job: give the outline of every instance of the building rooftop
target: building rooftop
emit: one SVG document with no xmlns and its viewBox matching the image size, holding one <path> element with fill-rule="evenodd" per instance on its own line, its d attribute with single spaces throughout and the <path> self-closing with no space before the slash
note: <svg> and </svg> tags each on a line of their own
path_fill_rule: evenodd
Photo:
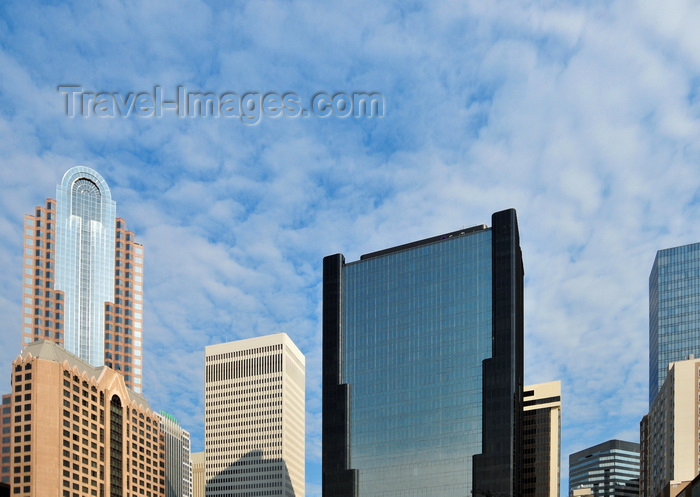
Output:
<svg viewBox="0 0 700 497">
<path fill-rule="evenodd" d="M 78 370 L 83 371 L 89 376 L 98 380 L 105 370 L 111 370 L 111 368 L 104 366 L 95 367 L 91 365 L 77 356 L 71 353 L 61 346 L 51 341 L 43 340 L 38 340 L 28 344 L 18 356 L 25 359 L 29 356 L 44 360 L 60 363 L 66 362 L 72 367 L 77 367 Z M 149 404 L 143 396 L 135 392 L 127 386 L 127 390 L 131 401 L 144 408 L 151 409 Z"/>
</svg>

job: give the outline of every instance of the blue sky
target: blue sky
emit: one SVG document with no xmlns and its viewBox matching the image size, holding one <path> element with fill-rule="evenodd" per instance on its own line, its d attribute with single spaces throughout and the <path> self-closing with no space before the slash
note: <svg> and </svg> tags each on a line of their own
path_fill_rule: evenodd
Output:
<svg viewBox="0 0 700 497">
<path fill-rule="evenodd" d="M 562 494 L 566 492 L 568 454 L 611 438 L 638 440 L 638 423 L 647 408 L 648 276 L 657 249 L 700 241 L 700 35 L 695 28 L 700 6 L 685 0 L 653 1 L 560 2 L 554 1 L 376 2 L 265 1 L 245 2 L 154 1 L 40 2 L 10 0 L 0 5 L 0 357 L 5 365 L 19 352 L 22 216 L 51 196 L 66 169 L 79 164 L 96 168 L 110 183 L 118 211 L 145 246 L 144 392 L 153 407 L 173 413 L 192 434 L 194 450 L 203 450 L 203 349 L 208 344 L 282 331 L 290 335 L 307 357 L 307 496 L 320 496 L 321 259 L 339 251 L 352 261 L 360 254 L 489 221 L 492 212 L 512 207 L 518 210 L 526 275 L 526 383 L 563 380 Z M 306 104 L 315 93 L 380 92 L 386 105 L 383 118 L 265 117 L 255 126 L 233 118 L 178 118 L 173 112 L 160 117 L 68 118 L 59 85 L 78 85 L 88 92 L 152 93 L 156 84 L 170 97 L 179 85 L 201 93 L 295 92 Z"/>
</svg>

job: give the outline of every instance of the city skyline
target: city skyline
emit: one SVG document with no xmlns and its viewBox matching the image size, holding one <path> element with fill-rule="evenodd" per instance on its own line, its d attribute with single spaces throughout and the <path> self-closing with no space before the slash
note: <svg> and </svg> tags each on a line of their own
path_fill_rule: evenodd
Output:
<svg viewBox="0 0 700 497">
<path fill-rule="evenodd" d="M 8 364 L 19 354 L 22 312 L 23 216 L 50 196 L 68 168 L 87 165 L 106 178 L 121 215 L 144 247 L 144 395 L 153 407 L 173 414 L 192 435 L 192 450 L 203 450 L 204 403 L 202 370 L 206 345 L 286 331 L 307 357 L 307 497 L 320 496 L 321 424 L 321 261 L 327 254 L 341 252 L 348 258 L 485 222 L 493 212 L 513 207 L 518 211 L 525 265 L 525 383 L 562 380 L 562 489 L 567 488 L 567 455 L 608 439 L 637 440 L 639 421 L 648 408 L 648 278 L 657 250 L 700 241 L 700 110 L 697 5 L 671 0 L 661 9 L 652 2 L 573 3 L 569 2 L 345 2 L 330 6 L 315 0 L 248 2 L 233 5 L 186 0 L 179 5 L 6 1 L 0 7 L 0 329 L 0 363 Z M 91 93 L 107 92 L 125 97 L 160 87 L 169 101 L 181 86 L 189 92 L 295 93 L 306 101 L 318 93 L 380 92 L 385 100 L 382 118 L 265 117 L 255 126 L 234 119 L 164 116 L 67 117 L 64 85 L 76 85 Z"/>
</svg>

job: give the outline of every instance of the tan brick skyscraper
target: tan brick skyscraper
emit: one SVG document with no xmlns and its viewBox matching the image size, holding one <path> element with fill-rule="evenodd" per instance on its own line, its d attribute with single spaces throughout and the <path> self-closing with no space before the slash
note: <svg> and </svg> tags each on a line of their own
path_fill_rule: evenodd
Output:
<svg viewBox="0 0 700 497">
<path fill-rule="evenodd" d="M 36 340 L 43 339 L 58 343 L 93 366 L 106 365 L 123 374 L 126 385 L 136 392 L 142 392 L 143 247 L 135 241 L 133 232 L 129 231 L 124 220 L 116 217 L 116 207 L 107 184 L 100 174 L 90 168 L 79 166 L 68 170 L 57 187 L 56 200 L 48 198 L 45 207 L 37 206 L 33 214 L 25 215 L 24 236 L 23 310 L 23 347 Z"/>
<path fill-rule="evenodd" d="M 107 367 L 94 367 L 50 341 L 36 341 L 27 345 L 12 364 L 12 408 L 11 478 L 12 494 L 21 497 L 165 497 L 164 455 L 165 443 L 158 415 L 152 411 L 144 398 L 126 387 L 123 376 Z"/>
</svg>

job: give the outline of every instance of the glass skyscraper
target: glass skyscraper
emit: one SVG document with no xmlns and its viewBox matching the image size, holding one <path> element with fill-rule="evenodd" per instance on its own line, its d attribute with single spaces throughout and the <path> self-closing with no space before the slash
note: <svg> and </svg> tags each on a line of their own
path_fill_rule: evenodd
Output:
<svg viewBox="0 0 700 497">
<path fill-rule="evenodd" d="M 25 216 L 24 237 L 23 323 L 23 346 L 40 339 L 49 340 L 62 345 L 69 351 L 94 366 L 106 365 L 123 374 L 126 384 L 137 392 L 141 392 L 142 365 L 143 247 L 134 241 L 134 234 L 127 230 L 124 220 L 116 217 L 116 206 L 107 183 L 98 171 L 79 165 L 67 171 L 56 190 L 56 199 L 47 199 L 45 207 L 36 207 L 34 213 Z"/>
<path fill-rule="evenodd" d="M 649 277 L 649 402 L 651 406 L 666 377 L 669 363 L 687 359 L 691 356 L 700 357 L 700 242 L 658 251 Z"/>
<path fill-rule="evenodd" d="M 97 172 L 85 167 L 75 167 L 67 172 L 57 187 L 56 236 L 56 265 L 54 289 L 63 292 L 65 309 L 63 322 L 65 328 L 64 347 L 92 365 L 102 365 L 104 357 L 104 342 L 105 302 L 114 302 L 114 292 L 116 204 L 111 198 L 111 193 L 105 181 Z"/>
<path fill-rule="evenodd" d="M 523 352 L 523 269 L 515 210 L 494 213 L 491 228 L 481 225 L 362 256 L 359 261 L 346 264 L 341 253 L 324 258 L 323 311 L 323 497 L 371 497 L 520 495 Z"/>
</svg>

